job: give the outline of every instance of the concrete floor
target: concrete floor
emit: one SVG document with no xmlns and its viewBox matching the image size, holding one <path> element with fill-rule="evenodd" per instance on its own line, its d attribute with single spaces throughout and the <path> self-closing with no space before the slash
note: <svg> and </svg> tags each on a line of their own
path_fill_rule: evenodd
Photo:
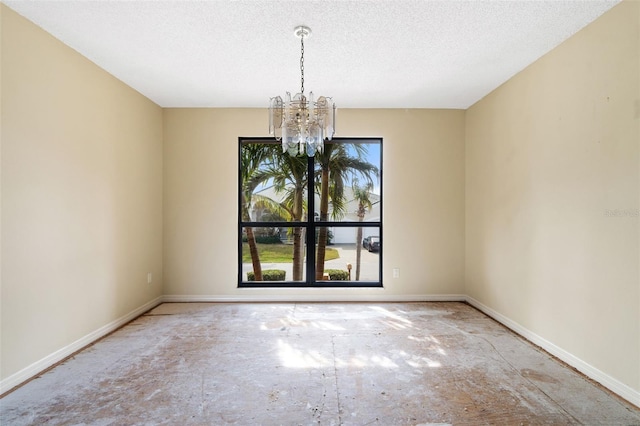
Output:
<svg viewBox="0 0 640 426">
<path fill-rule="evenodd" d="M 2 425 L 48 424 L 139 425 L 281 425 L 410 425 L 443 424 L 468 425 L 503 424 L 509 425 L 534 424 L 640 425 L 640 411 L 464 303 L 238 304 L 161 304 L 160 306 L 0 400 Z"/>
</svg>

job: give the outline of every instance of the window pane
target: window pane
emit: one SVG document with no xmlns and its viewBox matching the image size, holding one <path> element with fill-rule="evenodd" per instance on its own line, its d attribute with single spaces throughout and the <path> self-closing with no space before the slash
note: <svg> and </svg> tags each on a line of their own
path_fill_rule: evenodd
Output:
<svg viewBox="0 0 640 426">
<path fill-rule="evenodd" d="M 380 222 L 381 217 L 380 212 L 381 207 L 380 184 L 379 177 L 381 161 L 381 144 L 360 142 L 347 143 L 343 142 L 326 142 L 325 147 L 325 153 L 317 156 L 314 167 L 316 178 L 314 209 L 315 221 L 351 221 Z"/>
<path fill-rule="evenodd" d="M 317 271 L 323 266 L 322 275 L 318 274 L 316 278 L 320 282 L 320 275 L 324 281 L 355 281 L 380 282 L 380 255 L 381 247 L 379 227 L 318 227 L 316 234 L 316 249 Z M 328 244 L 324 248 L 324 256 L 319 258 L 317 254 L 323 250 L 323 233 L 326 228 Z M 341 243 L 333 243 L 337 236 Z"/>
<path fill-rule="evenodd" d="M 290 222 L 306 220 L 307 160 L 303 157 L 292 157 L 282 152 L 280 145 L 271 143 L 246 143 L 241 145 L 241 191 L 242 221 L 247 222 Z"/>
<path fill-rule="evenodd" d="M 283 228 L 273 227 L 243 227 L 242 260 L 242 282 L 248 282 L 263 281 L 267 284 L 273 281 L 289 282 L 305 280 L 305 229 L 298 227 L 287 227 Z M 256 275 L 257 264 L 259 265 L 262 275 L 262 281 Z"/>
</svg>

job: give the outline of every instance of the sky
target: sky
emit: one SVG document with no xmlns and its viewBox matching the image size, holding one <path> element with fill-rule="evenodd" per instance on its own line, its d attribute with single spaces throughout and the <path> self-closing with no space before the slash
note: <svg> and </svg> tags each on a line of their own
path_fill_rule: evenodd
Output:
<svg viewBox="0 0 640 426">
<path fill-rule="evenodd" d="M 367 152 L 365 157 L 366 161 L 377 166 L 381 171 L 380 163 L 381 159 L 380 154 L 381 146 L 383 145 L 376 143 L 372 143 L 370 144 L 366 144 Z M 381 183 L 379 178 L 378 181 L 374 181 L 374 188 L 372 192 L 375 194 L 380 195 L 380 191 Z"/>
</svg>

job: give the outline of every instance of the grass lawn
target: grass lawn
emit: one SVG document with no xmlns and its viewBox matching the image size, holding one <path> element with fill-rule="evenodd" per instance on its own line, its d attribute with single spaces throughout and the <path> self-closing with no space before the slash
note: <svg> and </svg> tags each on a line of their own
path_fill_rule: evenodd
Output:
<svg viewBox="0 0 640 426">
<path fill-rule="evenodd" d="M 291 263 L 293 256 L 293 245 L 287 244 L 264 244 L 258 243 L 257 245 L 261 263 Z M 326 247 L 325 261 L 333 260 L 339 258 L 339 254 L 337 250 L 329 247 Z M 243 263 L 251 263 L 251 258 L 248 243 L 243 243 L 243 252 L 242 259 Z"/>
</svg>

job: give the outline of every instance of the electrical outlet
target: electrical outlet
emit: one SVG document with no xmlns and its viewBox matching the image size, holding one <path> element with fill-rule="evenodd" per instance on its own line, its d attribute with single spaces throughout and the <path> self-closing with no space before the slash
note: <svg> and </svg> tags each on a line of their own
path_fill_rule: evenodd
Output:
<svg viewBox="0 0 640 426">
<path fill-rule="evenodd" d="M 400 273 L 400 269 L 398 268 L 393 268 L 393 278 L 399 278 Z"/>
<path fill-rule="evenodd" d="M 147 275 L 147 280 L 148 284 L 151 284 L 152 282 L 152 274 L 150 271 Z"/>
</svg>

